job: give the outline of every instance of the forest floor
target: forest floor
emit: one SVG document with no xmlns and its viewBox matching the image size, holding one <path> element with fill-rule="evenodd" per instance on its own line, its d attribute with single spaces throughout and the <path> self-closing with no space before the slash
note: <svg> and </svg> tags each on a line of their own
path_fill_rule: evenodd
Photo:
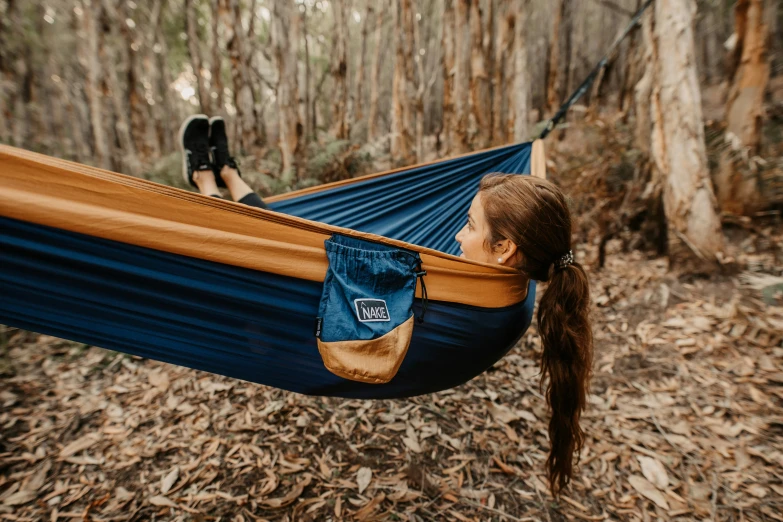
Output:
<svg viewBox="0 0 783 522">
<path fill-rule="evenodd" d="M 351 520 L 546 521 L 654 520 L 783 521 L 783 296 L 780 292 L 783 238 L 780 225 L 740 222 L 727 231 L 734 272 L 707 278 L 681 276 L 668 268 L 666 260 L 625 248 L 622 239 L 608 241 L 606 266 L 598 271 L 596 241 L 585 241 L 576 254 L 591 270 L 596 355 L 589 408 L 582 422 L 587 438 L 576 479 L 558 500 L 550 497 L 543 468 L 547 453 L 547 412 L 538 384 L 539 342 L 534 325 L 511 353 L 482 375 L 457 389 L 406 400 L 365 401 L 309 397 L 0 326 L 0 344 L 7 352 L 0 388 L 0 520 L 251 520 L 302 521 Z"/>
</svg>

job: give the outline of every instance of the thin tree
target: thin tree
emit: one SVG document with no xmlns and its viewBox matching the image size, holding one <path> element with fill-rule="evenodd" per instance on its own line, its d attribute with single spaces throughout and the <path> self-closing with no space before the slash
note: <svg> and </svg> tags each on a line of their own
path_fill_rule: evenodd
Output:
<svg viewBox="0 0 783 522">
<path fill-rule="evenodd" d="M 412 51 L 413 29 L 411 0 L 394 0 L 392 5 L 393 13 L 393 25 L 396 29 L 395 42 L 395 52 L 392 94 L 392 118 L 390 152 L 394 165 L 406 165 L 411 164 L 415 161 L 411 132 L 412 117 L 411 102 L 413 95 L 411 87 L 412 81 Z"/>
<path fill-rule="evenodd" d="M 274 0 L 271 29 L 272 41 L 278 73 L 277 96 L 279 131 L 279 142 L 282 159 L 282 182 L 289 187 L 299 176 L 302 165 L 302 148 L 301 139 L 303 127 L 299 117 L 298 104 L 298 68 L 299 24 L 300 18 L 294 11 L 293 3 L 288 0 Z"/>
<path fill-rule="evenodd" d="M 360 37 L 360 51 L 357 64 L 355 81 L 356 87 L 354 103 L 354 115 L 353 120 L 358 123 L 363 119 L 364 115 L 363 111 L 365 94 L 364 87 L 366 72 L 366 61 L 367 43 L 370 21 L 374 14 L 373 0 L 366 0 L 366 6 L 364 15 L 362 19 L 362 23 Z"/>
<path fill-rule="evenodd" d="M 221 46 L 219 30 L 221 16 L 220 15 L 220 0 L 211 0 L 211 80 L 211 91 L 215 94 L 214 103 L 214 109 L 217 114 L 223 114 L 225 110 L 224 91 L 222 72 Z"/>
<path fill-rule="evenodd" d="M 727 126 L 725 140 L 728 146 L 721 156 L 719 170 L 716 180 L 716 192 L 722 210 L 740 214 L 745 214 L 757 209 L 762 201 L 757 176 L 746 166 L 749 157 L 758 154 L 761 137 L 762 118 L 764 113 L 763 102 L 770 76 L 769 47 L 769 34 L 767 25 L 764 20 L 764 0 L 738 0 L 735 6 L 735 30 L 736 42 L 732 64 L 733 76 L 727 103 Z"/>
<path fill-rule="evenodd" d="M 450 150 L 454 141 L 454 125 L 455 119 L 453 94 L 454 90 L 455 48 L 454 32 L 455 16 L 455 0 L 444 0 L 441 35 L 441 44 L 443 51 L 442 67 L 443 83 L 443 94 L 441 128 L 442 138 L 445 143 L 445 153 Z"/>
<path fill-rule="evenodd" d="M 527 141 L 530 137 L 529 117 L 530 109 L 530 76 L 528 68 L 528 50 L 526 45 L 528 0 L 517 0 L 517 14 L 514 26 L 514 62 L 513 67 L 514 77 L 512 100 L 511 104 L 514 124 L 513 131 L 513 138 L 515 142 Z"/>
<path fill-rule="evenodd" d="M 494 146 L 507 142 L 506 127 L 509 123 L 513 129 L 513 111 L 508 110 L 513 93 L 508 90 L 505 85 L 507 77 L 512 74 L 509 70 L 513 65 L 514 47 L 514 28 L 516 21 L 516 9 L 504 3 L 499 10 L 498 14 L 500 21 L 498 25 L 497 40 L 495 47 L 493 83 L 492 111 L 493 115 L 492 124 L 491 142 Z"/>
<path fill-rule="evenodd" d="M 107 169 L 111 169 L 111 161 L 106 133 L 103 106 L 103 86 L 102 61 L 104 40 L 101 25 L 101 21 L 103 17 L 103 3 L 99 0 L 93 0 L 83 5 L 85 31 L 87 35 L 87 70 L 88 96 L 90 111 L 90 116 L 95 153 L 98 166 Z"/>
<path fill-rule="evenodd" d="M 332 67 L 331 71 L 333 83 L 332 116 L 332 134 L 338 139 L 348 139 L 350 131 L 350 124 L 348 120 L 348 104 L 347 69 L 346 35 L 347 31 L 347 0 L 333 0 L 332 3 L 335 22 L 335 47 L 332 59 Z"/>
<path fill-rule="evenodd" d="M 469 19 L 470 6 L 471 0 L 455 0 L 456 5 L 454 21 L 455 55 L 453 99 L 454 103 L 454 140 L 452 145 L 454 153 L 461 153 L 470 150 L 468 130 L 469 122 L 471 37 Z"/>
<path fill-rule="evenodd" d="M 661 191 L 667 224 L 668 249 L 671 262 L 691 268 L 714 269 L 719 254 L 723 249 L 723 237 L 707 161 L 700 87 L 696 68 L 693 20 L 696 10 L 694 0 L 657 0 L 645 23 L 644 33 L 645 49 L 645 73 L 637 86 L 636 94 L 638 127 L 637 134 L 641 148 L 649 152 L 653 174 L 653 185 Z"/>
<path fill-rule="evenodd" d="M 237 138 L 242 151 L 248 153 L 261 146 L 261 140 L 258 130 L 259 115 L 257 114 L 256 99 L 256 94 L 253 88 L 252 73 L 250 67 L 249 39 L 244 33 L 242 21 L 242 9 L 240 0 L 222 0 L 224 4 L 226 37 L 228 42 L 227 47 L 233 88 L 234 104 L 236 111 Z"/>
<path fill-rule="evenodd" d="M 209 91 L 206 79 L 203 73 L 203 61 L 199 44 L 198 25 L 197 20 L 198 16 L 197 7 L 194 3 L 194 0 L 184 0 L 185 20 L 185 33 L 187 38 L 188 50 L 194 74 L 196 78 L 198 99 L 201 111 L 208 114 L 210 113 L 210 102 Z"/>
<path fill-rule="evenodd" d="M 474 130 L 472 140 L 473 147 L 481 149 L 488 146 L 491 129 L 491 116 L 490 81 L 487 64 L 486 49 L 484 43 L 484 34 L 482 22 L 482 13 L 479 0 L 474 0 L 470 3 L 469 20 L 471 49 L 470 54 L 470 104 Z M 490 10 L 489 17 L 493 16 Z M 491 0 L 488 5 L 492 5 Z"/>
<path fill-rule="evenodd" d="M 384 13 L 383 4 L 381 4 L 376 17 L 374 33 L 375 48 L 373 52 L 370 70 L 370 99 L 368 115 L 368 140 L 373 141 L 377 139 L 379 135 L 378 109 L 379 101 L 379 87 L 381 68 L 381 52 L 384 48 L 383 39 L 383 27 Z"/>
</svg>

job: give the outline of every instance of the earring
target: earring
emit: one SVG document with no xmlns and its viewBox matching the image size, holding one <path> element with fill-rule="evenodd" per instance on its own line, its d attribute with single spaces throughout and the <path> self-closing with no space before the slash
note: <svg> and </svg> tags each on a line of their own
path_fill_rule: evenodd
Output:
<svg viewBox="0 0 783 522">
<path fill-rule="evenodd" d="M 502 263 L 502 258 L 498 258 L 498 262 L 501 263 Z"/>
</svg>

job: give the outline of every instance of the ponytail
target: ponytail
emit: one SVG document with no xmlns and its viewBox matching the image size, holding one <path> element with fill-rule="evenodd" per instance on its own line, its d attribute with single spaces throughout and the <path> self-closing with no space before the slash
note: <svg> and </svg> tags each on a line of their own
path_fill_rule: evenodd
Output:
<svg viewBox="0 0 783 522">
<path fill-rule="evenodd" d="M 581 414 L 586 406 L 592 363 L 593 341 L 589 318 L 589 285 L 587 276 L 581 264 L 573 263 L 561 269 L 555 268 L 539 304 L 538 317 L 538 329 L 542 342 L 541 379 L 540 385 L 542 389 L 548 376 L 545 396 L 552 413 L 548 428 L 551 449 L 546 464 L 551 492 L 556 496 L 573 478 L 573 469 L 584 441 L 584 433 L 579 424 Z"/>
<path fill-rule="evenodd" d="M 570 482 L 574 474 L 575 455 L 581 450 L 585 437 L 579 422 L 586 403 L 592 364 L 593 340 L 589 317 L 589 282 L 583 267 L 574 261 L 571 245 L 572 220 L 564 194 L 551 182 L 530 176 L 490 174 L 482 179 L 480 186 L 481 201 L 489 229 L 488 245 L 506 238 L 515 244 L 519 253 L 516 267 L 534 280 L 549 283 L 540 301 L 538 311 L 538 330 L 542 341 L 541 388 L 546 384 L 546 401 L 552 413 L 548 429 L 551 449 L 546 464 L 551 491 L 555 496 Z"/>
</svg>

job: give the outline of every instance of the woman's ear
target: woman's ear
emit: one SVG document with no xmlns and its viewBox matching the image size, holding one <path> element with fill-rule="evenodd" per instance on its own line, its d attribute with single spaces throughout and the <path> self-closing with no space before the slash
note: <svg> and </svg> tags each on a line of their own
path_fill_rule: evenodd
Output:
<svg viewBox="0 0 783 522">
<path fill-rule="evenodd" d="M 513 257 L 517 252 L 517 246 L 511 241 L 507 239 L 502 239 L 496 243 L 495 248 L 495 252 L 498 256 L 502 258 L 503 264 Z"/>
</svg>

